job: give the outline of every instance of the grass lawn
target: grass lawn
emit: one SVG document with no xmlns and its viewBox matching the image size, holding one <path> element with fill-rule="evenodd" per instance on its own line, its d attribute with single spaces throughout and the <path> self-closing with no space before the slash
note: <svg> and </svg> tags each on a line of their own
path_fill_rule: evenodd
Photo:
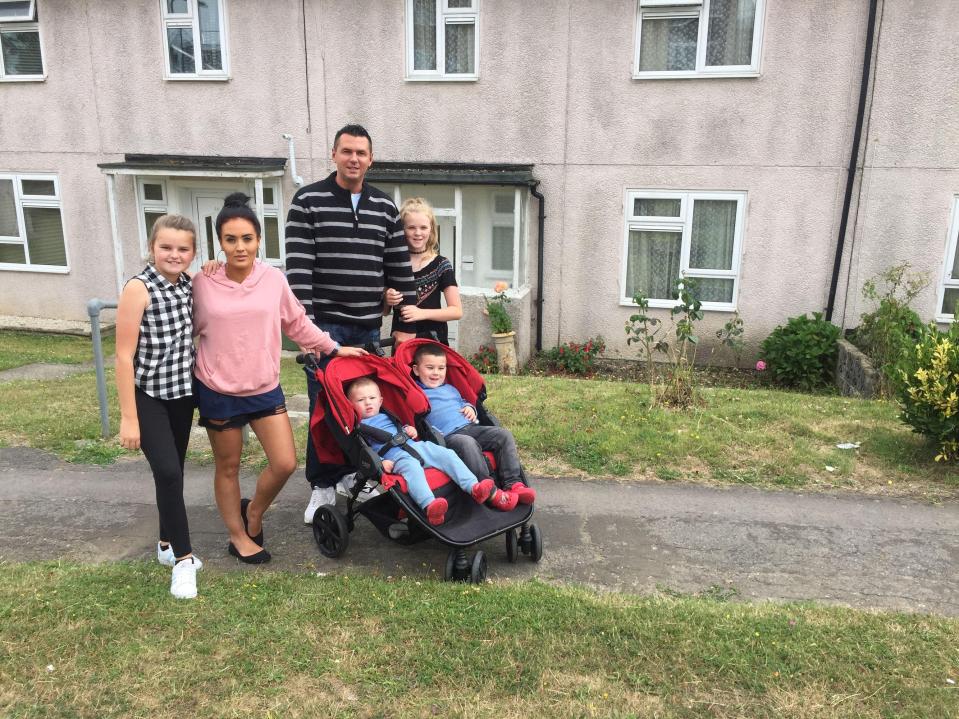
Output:
<svg viewBox="0 0 959 719">
<path fill-rule="evenodd" d="M 139 561 L 94 567 L 62 564 L 5 564 L 0 592 L 0 715 L 22 717 L 695 717 L 948 717 L 959 713 L 959 673 L 959 621 L 941 618 L 796 605 L 726 603 L 709 597 L 638 597 L 595 593 L 536 582 L 475 587 L 404 579 L 393 581 L 350 575 L 323 577 L 267 572 L 201 572 L 199 599 L 177 602 L 167 594 L 168 570 Z"/>
<path fill-rule="evenodd" d="M 895 404 L 825 395 L 813 395 L 769 389 L 705 388 L 703 407 L 683 412 L 649 407 L 649 386 L 631 382 L 527 376 L 513 377 L 490 376 L 488 405 L 515 434 L 527 469 L 534 475 L 578 475 L 636 480 L 683 481 L 807 489 L 841 489 L 936 499 L 959 497 L 959 469 L 954 465 L 933 462 L 937 450 L 898 420 Z M 24 381 L 5 384 L 0 395 L 0 444 L 22 444 L 50 450 L 73 462 L 109 462 L 126 453 L 112 440 L 100 442 L 94 373 L 90 372 L 59 381 Z M 303 372 L 290 357 L 282 360 L 281 380 L 288 394 L 305 393 Z M 193 461 L 212 462 L 208 443 L 200 440 L 190 448 Z M 113 429 L 117 430 L 118 414 L 111 370 L 107 370 Z M 255 442 L 246 450 L 245 463 L 255 466 L 264 460 Z M 841 450 L 834 446 L 841 442 L 861 442 L 859 450 Z M 297 446 L 304 447 L 306 429 L 296 430 Z"/>
<path fill-rule="evenodd" d="M 39 333 L 0 331 L 0 371 L 37 362 L 51 363 L 76 364 L 93 361 L 93 351 L 91 338 L 86 337 Z M 108 357 L 115 353 L 115 340 L 112 334 L 103 338 L 103 354 Z"/>
</svg>

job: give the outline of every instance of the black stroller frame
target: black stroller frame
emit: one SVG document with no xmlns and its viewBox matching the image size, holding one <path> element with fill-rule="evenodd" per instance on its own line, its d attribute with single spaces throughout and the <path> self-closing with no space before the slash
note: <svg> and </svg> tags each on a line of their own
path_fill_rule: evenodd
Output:
<svg viewBox="0 0 959 719">
<path fill-rule="evenodd" d="M 432 538 L 450 547 L 444 571 L 444 580 L 482 583 L 487 578 L 488 562 L 485 551 L 478 549 L 470 557 L 468 552 L 478 544 L 502 533 L 505 537 L 507 560 L 512 563 L 523 553 L 536 563 L 541 560 L 543 549 L 542 534 L 535 523 L 529 522 L 533 512 L 533 505 L 520 505 L 511 512 L 499 512 L 477 504 L 451 480 L 434 490 L 435 496 L 446 498 L 450 504 L 447 522 L 435 527 L 428 523 L 422 510 L 396 483 L 380 494 L 361 501 L 360 494 L 368 494 L 378 485 L 383 474 L 382 459 L 358 430 L 350 431 L 344 417 L 338 415 L 326 388 L 317 401 L 324 403 L 323 422 L 354 472 L 355 479 L 346 497 L 345 513 L 333 505 L 322 505 L 314 514 L 312 526 L 314 538 L 321 554 L 329 558 L 339 558 L 347 550 L 357 515 L 363 514 L 381 534 L 401 544 L 411 544 Z M 444 447 L 443 437 L 430 426 L 423 413 L 414 413 L 414 425 L 421 440 L 432 441 Z M 486 395 L 484 387 L 476 404 L 477 416 L 481 424 L 499 425 L 497 418 L 482 405 Z M 314 355 L 299 355 L 296 360 L 312 371 L 328 369 L 329 363 L 318 361 Z M 368 350 L 387 364 L 379 347 L 367 346 Z M 404 512 L 407 518 L 403 534 L 395 532 Z M 353 358 L 343 358 L 334 362 L 342 363 Z M 439 470 L 426 469 L 428 475 Z M 523 481 L 528 485 L 524 472 Z"/>
</svg>

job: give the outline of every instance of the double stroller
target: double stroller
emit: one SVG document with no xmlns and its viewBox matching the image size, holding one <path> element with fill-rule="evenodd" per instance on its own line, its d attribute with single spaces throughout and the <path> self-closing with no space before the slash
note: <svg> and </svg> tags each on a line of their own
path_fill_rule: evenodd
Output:
<svg viewBox="0 0 959 719">
<path fill-rule="evenodd" d="M 360 357 L 336 357 L 322 367 L 311 354 L 298 357 L 315 375 L 322 388 L 310 421 L 310 432 L 320 463 L 344 465 L 357 472 L 343 512 L 332 504 L 319 507 L 313 516 L 313 534 L 321 554 L 334 559 L 346 552 L 356 516 L 362 513 L 383 536 L 409 545 L 432 537 L 450 548 L 443 578 L 478 583 L 485 581 L 488 563 L 485 553 L 478 549 L 469 559 L 466 552 L 479 543 L 504 534 L 507 560 L 514 563 L 522 553 L 537 562 L 542 558 L 543 542 L 538 526 L 530 521 L 534 506 L 521 504 L 507 513 L 478 504 L 441 471 L 427 467 L 426 478 L 436 497 L 444 497 L 449 504 L 445 524 L 430 526 L 423 511 L 406 492 L 406 482 L 400 475 L 384 473 L 381 459 L 358 429 L 359 419 L 346 395 L 346 387 L 357 378 L 370 377 L 379 385 L 383 398 L 383 409 L 404 423 L 415 427 L 421 440 L 443 444 L 442 436 L 425 421 L 430 409 L 428 399 L 412 378 L 410 367 L 417 347 L 431 340 L 416 339 L 398 345 L 391 360 L 373 353 Z M 458 389 L 466 401 L 475 405 L 480 424 L 499 425 L 497 419 L 485 408 L 486 390 L 483 378 L 462 355 L 447 348 L 447 381 Z M 495 482 L 495 461 L 490 453 L 485 454 Z M 371 493 L 379 485 L 381 494 Z M 360 494 L 370 497 L 361 502 Z"/>
</svg>

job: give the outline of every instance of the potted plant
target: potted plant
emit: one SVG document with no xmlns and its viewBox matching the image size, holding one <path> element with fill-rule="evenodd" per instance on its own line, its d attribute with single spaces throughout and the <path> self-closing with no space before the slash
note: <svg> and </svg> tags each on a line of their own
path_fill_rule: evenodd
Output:
<svg viewBox="0 0 959 719">
<path fill-rule="evenodd" d="M 484 311 L 490 318 L 491 330 L 498 361 L 499 371 L 504 374 L 515 374 L 517 370 L 517 363 L 515 347 L 515 333 L 507 307 L 511 299 L 506 295 L 507 283 L 501 281 L 496 284 L 493 290 L 495 294 L 491 297 L 484 296 L 486 307 Z"/>
</svg>

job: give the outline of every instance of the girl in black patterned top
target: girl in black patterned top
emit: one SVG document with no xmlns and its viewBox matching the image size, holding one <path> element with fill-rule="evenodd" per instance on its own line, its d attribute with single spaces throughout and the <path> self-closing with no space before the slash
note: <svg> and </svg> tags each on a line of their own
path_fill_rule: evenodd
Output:
<svg viewBox="0 0 959 719">
<path fill-rule="evenodd" d="M 191 280 L 186 272 L 195 254 L 196 230 L 190 219 L 177 215 L 163 215 L 153 224 L 149 244 L 151 258 L 145 269 L 125 285 L 118 304 L 116 332 L 116 379 L 121 412 L 120 444 L 127 449 L 142 449 L 153 472 L 160 523 L 157 556 L 161 563 L 172 567 L 171 592 L 177 598 L 196 597 L 196 571 L 203 565 L 192 553 L 183 492 L 183 466 L 193 418 L 192 369 L 194 357 Z"/>
<path fill-rule="evenodd" d="M 421 198 L 410 198 L 402 204 L 399 214 L 404 230 L 415 278 L 417 306 L 407 305 L 397 309 L 403 322 L 415 323 L 416 337 L 431 337 L 431 331 L 435 333 L 441 343 L 448 345 L 448 335 L 447 322 L 458 320 L 462 317 L 462 309 L 453 267 L 448 259 L 438 254 L 439 245 L 435 218 L 432 208 L 427 201 Z M 387 311 L 402 301 L 402 296 L 397 290 L 387 289 L 385 295 Z M 440 299 L 445 299 L 445 307 Z"/>
</svg>

